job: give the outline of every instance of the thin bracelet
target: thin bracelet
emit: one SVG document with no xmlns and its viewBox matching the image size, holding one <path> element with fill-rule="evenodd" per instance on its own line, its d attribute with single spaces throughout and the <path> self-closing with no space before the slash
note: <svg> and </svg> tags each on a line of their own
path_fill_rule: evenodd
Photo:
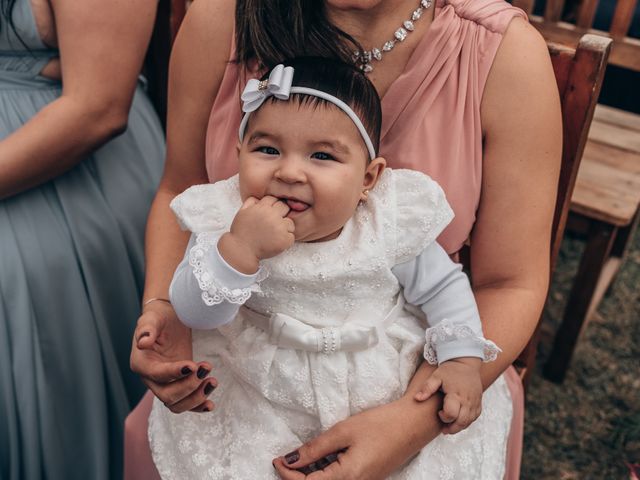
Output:
<svg viewBox="0 0 640 480">
<path fill-rule="evenodd" d="M 159 301 L 164 302 L 170 305 L 172 305 L 171 304 L 170 300 L 165 298 L 159 297 L 154 297 L 145 301 L 142 305 L 143 308 L 149 304 L 155 301 Z"/>
</svg>

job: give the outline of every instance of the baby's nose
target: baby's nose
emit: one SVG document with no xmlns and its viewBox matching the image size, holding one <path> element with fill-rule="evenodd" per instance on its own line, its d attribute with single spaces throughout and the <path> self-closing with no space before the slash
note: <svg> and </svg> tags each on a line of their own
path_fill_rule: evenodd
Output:
<svg viewBox="0 0 640 480">
<path fill-rule="evenodd" d="M 303 182 L 306 181 L 306 175 L 304 166 L 304 162 L 296 158 L 289 157 L 281 159 L 275 173 L 275 177 L 284 182 L 289 183 Z"/>
</svg>

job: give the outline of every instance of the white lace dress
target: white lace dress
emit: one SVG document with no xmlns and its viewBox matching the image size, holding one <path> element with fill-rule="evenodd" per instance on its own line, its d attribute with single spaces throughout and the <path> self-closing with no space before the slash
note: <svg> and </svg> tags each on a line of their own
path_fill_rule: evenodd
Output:
<svg viewBox="0 0 640 480">
<path fill-rule="evenodd" d="M 263 262 L 259 286 L 250 297 L 246 288 L 226 291 L 237 304 L 247 300 L 232 322 L 214 330 L 195 330 L 193 336 L 194 359 L 210 361 L 219 385 L 210 397 L 216 405 L 214 412 L 173 414 L 156 399 L 149 420 L 149 437 L 154 461 L 163 479 L 278 479 L 271 462 L 346 417 L 399 398 L 405 390 L 425 349 L 425 321 L 419 310 L 403 307 L 402 289 L 395 272 L 399 264 L 407 265 L 430 246 L 452 217 L 441 189 L 424 174 L 407 170 L 386 170 L 365 205 L 361 205 L 336 239 L 318 243 L 297 243 L 283 254 Z M 501 479 L 504 474 L 506 444 L 513 408 L 505 381 L 501 376 L 483 395 L 483 413 L 469 428 L 455 435 L 439 435 L 390 479 Z M 182 195 L 174 208 L 185 225 L 196 234 L 186 256 L 197 277 L 198 301 L 211 304 L 218 293 L 200 262 L 228 227 L 241 204 L 236 176 L 225 181 L 190 189 L 191 195 Z M 318 349 L 294 346 L 285 339 L 287 322 L 297 328 L 314 331 Z M 350 334 L 367 331 L 365 345 L 349 348 Z"/>
</svg>

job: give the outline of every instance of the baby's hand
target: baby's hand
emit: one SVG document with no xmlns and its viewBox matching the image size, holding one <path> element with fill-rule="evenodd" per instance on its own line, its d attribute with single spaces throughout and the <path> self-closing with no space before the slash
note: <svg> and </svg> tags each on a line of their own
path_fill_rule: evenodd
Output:
<svg viewBox="0 0 640 480">
<path fill-rule="evenodd" d="M 481 358 L 465 357 L 452 359 L 442 363 L 427 380 L 426 385 L 413 397 L 418 401 L 425 401 L 441 388 L 445 395 L 442 409 L 438 413 L 441 421 L 447 424 L 443 429 L 444 434 L 454 434 L 466 428 L 477 419 L 481 412 L 481 402 L 483 390 L 480 375 Z"/>
<path fill-rule="evenodd" d="M 266 196 L 259 200 L 253 197 L 248 198 L 237 213 L 230 228 L 230 232 L 223 235 L 220 240 L 218 247 L 223 258 L 234 267 L 245 273 L 251 273 L 256 270 L 258 261 L 264 259 L 274 257 L 289 248 L 294 242 L 294 233 L 295 227 L 293 221 L 286 217 L 290 209 L 286 204 L 271 196 Z"/>
</svg>

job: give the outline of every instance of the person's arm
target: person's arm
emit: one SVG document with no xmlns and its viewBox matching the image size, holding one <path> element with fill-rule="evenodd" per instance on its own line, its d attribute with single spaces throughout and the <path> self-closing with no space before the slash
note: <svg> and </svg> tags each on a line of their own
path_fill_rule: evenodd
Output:
<svg viewBox="0 0 640 480">
<path fill-rule="evenodd" d="M 213 329 L 229 323 L 234 319 L 241 305 L 248 299 L 259 280 L 259 271 L 249 274 L 241 272 L 228 263 L 222 255 L 218 246 L 219 234 L 206 234 L 192 235 L 184 258 L 175 271 L 169 290 L 169 298 L 180 321 L 188 327 L 196 329 Z M 198 255 L 202 272 L 206 272 L 206 281 L 195 271 L 191 260 L 194 255 Z"/>
<path fill-rule="evenodd" d="M 485 88 L 482 106 L 482 123 L 485 129 L 482 192 L 476 223 L 471 238 L 471 270 L 472 284 L 483 323 L 484 334 L 504 350 L 495 362 L 484 364 L 482 368 L 483 383 L 486 389 L 514 361 L 526 345 L 534 330 L 544 306 L 549 282 L 550 240 L 562 151 L 562 125 L 559 96 L 546 42 L 533 28 L 521 19 L 513 21 L 498 53 Z"/>
<path fill-rule="evenodd" d="M 63 80 L 61 96 L 42 109 L 19 129 L 0 141 L 0 199 L 6 198 L 50 180 L 73 167 L 87 154 L 126 129 L 128 114 L 137 80 L 151 34 L 157 4 L 156 0 L 133 0 L 112 5 L 100 0 L 52 0 L 59 46 L 61 75 Z"/>
<path fill-rule="evenodd" d="M 444 250 L 437 242 L 432 242 L 417 257 L 393 267 L 392 271 L 403 288 L 404 295 L 407 302 L 418 307 L 425 313 L 429 326 L 427 338 L 431 337 L 430 332 L 438 332 L 433 341 L 427 343 L 425 354 L 430 363 L 442 363 L 454 358 L 465 357 L 476 357 L 484 360 L 486 347 L 491 349 L 492 345 L 484 340 L 480 318 L 472 290 L 467 277 L 462 271 L 462 266 L 453 262 Z"/>
<path fill-rule="evenodd" d="M 481 366 L 485 389 L 510 365 L 526 344 L 535 326 L 546 296 L 549 265 L 549 240 L 561 154 L 561 118 L 557 88 L 545 41 L 535 29 L 522 20 L 516 18 L 507 30 L 490 72 L 482 103 L 482 119 L 485 131 L 482 198 L 472 238 L 472 281 L 486 337 L 494 341 L 503 351 L 496 361 Z M 385 478 L 440 433 L 442 426 L 437 417 L 441 397 L 433 397 L 423 403 L 413 402 L 413 397 L 435 368 L 423 362 L 414 376 L 406 393 L 400 400 L 348 418 L 299 448 L 300 460 L 290 466 L 300 467 L 313 462 L 329 453 L 348 448 L 339 460 L 322 471 L 306 476 L 286 466 L 283 457 L 273 459 L 277 472 L 284 480 L 323 480 L 344 478 L 373 480 Z"/>
<path fill-rule="evenodd" d="M 173 47 L 170 64 L 169 77 L 167 131 L 167 154 L 164 172 L 148 218 L 145 243 L 146 263 L 146 280 L 143 298 L 145 302 L 154 298 L 168 298 L 168 290 L 172 275 L 184 252 L 189 235 L 181 231 L 169 207 L 170 201 L 189 186 L 208 182 L 205 166 L 205 139 L 209 116 L 228 61 L 234 22 L 234 2 L 222 0 L 208 1 L 196 0 L 188 9 Z M 172 307 L 161 301 L 153 301 L 145 306 L 134 334 L 130 364 L 156 396 L 176 412 L 212 407 L 204 394 L 204 381 L 193 372 L 211 371 L 211 366 L 203 362 L 197 364 L 192 361 L 190 330 L 180 323 Z"/>
</svg>

